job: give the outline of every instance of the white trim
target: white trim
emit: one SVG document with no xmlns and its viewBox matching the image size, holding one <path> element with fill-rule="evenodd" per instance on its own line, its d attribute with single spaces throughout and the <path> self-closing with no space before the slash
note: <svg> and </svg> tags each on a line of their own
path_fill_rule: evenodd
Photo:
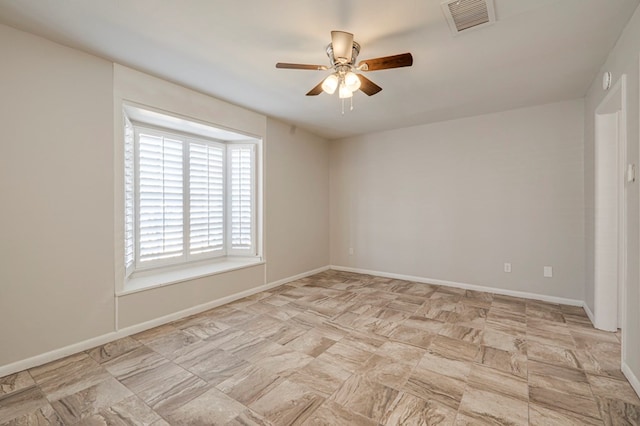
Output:
<svg viewBox="0 0 640 426">
<path fill-rule="evenodd" d="M 79 342 L 31 357 L 8 364 L 0 366 L 0 377 L 45 364 L 62 358 L 71 355 L 105 344 L 127 335 L 119 332 L 112 332 Z"/>
<path fill-rule="evenodd" d="M 189 316 L 194 315 L 254 294 L 271 289 L 290 282 L 328 270 L 330 266 L 326 266 L 262 285 L 205 303 L 148 321 L 95 337 L 15 362 L 0 366 L 0 378 L 11 374 L 48 363 L 113 341 L 140 332 Z"/>
<path fill-rule="evenodd" d="M 603 174 L 610 176 L 614 172 L 616 196 L 615 206 L 617 210 L 615 219 L 617 223 L 617 240 L 615 256 L 617 274 L 615 300 L 611 300 L 613 295 L 604 286 L 610 277 L 598 277 L 599 263 L 596 258 L 595 266 L 594 297 L 594 308 L 598 317 L 598 322 L 592 321 L 599 330 L 614 331 L 619 328 L 626 329 L 625 308 L 626 300 L 624 296 L 627 283 L 627 232 L 628 228 L 627 217 L 627 185 L 625 177 L 627 160 L 627 113 L 626 74 L 622 74 L 599 104 L 595 110 L 594 117 L 596 136 L 596 152 L 602 144 L 598 124 L 607 116 L 612 114 L 616 115 L 615 167 L 611 172 L 605 165 Z M 606 185 L 611 184 L 606 180 L 598 176 L 598 165 L 596 160 L 596 214 L 600 209 L 604 210 L 603 216 L 605 221 L 610 220 L 603 206 L 603 201 L 598 202 L 598 183 Z M 596 242 L 595 253 L 605 257 L 610 250 L 607 245 L 611 242 L 605 241 Z M 624 353 L 626 342 L 623 335 L 622 352 Z M 605 148 L 609 152 L 613 147 Z M 596 229 L 599 223 L 596 219 Z"/>
<path fill-rule="evenodd" d="M 623 362 L 621 365 L 621 369 L 624 375 L 627 379 L 635 391 L 638 396 L 640 397 L 640 381 L 638 378 L 627 364 Z"/>
<path fill-rule="evenodd" d="M 616 85 L 620 84 L 621 97 L 618 148 L 619 152 L 618 163 L 619 174 L 618 178 L 619 214 L 619 225 L 618 229 L 619 243 L 619 254 L 618 305 L 618 326 L 622 331 L 622 353 L 624 353 L 626 344 L 625 331 L 627 327 L 626 316 L 626 290 L 628 282 L 628 263 L 627 236 L 629 228 L 627 213 L 628 201 L 627 182 L 626 177 L 628 157 L 627 146 L 628 137 L 627 132 L 627 114 L 628 110 L 627 99 L 627 77 L 624 73 L 620 78 Z"/>
<path fill-rule="evenodd" d="M 265 263 L 262 259 L 253 257 L 238 257 L 225 257 L 210 259 L 189 264 L 170 265 L 164 269 L 153 271 L 141 271 L 137 274 L 126 280 L 125 286 L 122 291 L 116 292 L 116 296 L 122 296 L 152 289 L 181 283 L 198 278 L 225 273 L 261 265 Z"/>
<path fill-rule="evenodd" d="M 585 311 L 593 326 L 595 323 L 595 317 L 593 313 L 590 308 L 586 302 L 584 302 L 583 307 L 583 308 Z M 595 329 L 595 326 L 594 327 Z"/>
<path fill-rule="evenodd" d="M 574 306 L 584 306 L 583 300 L 565 298 L 512 290 L 484 286 L 457 282 L 392 273 L 355 268 L 331 265 L 330 269 L 341 271 L 359 273 L 379 276 L 389 278 L 399 279 L 422 283 L 439 285 L 477 291 L 488 292 L 503 295 L 518 297 Z"/>
</svg>

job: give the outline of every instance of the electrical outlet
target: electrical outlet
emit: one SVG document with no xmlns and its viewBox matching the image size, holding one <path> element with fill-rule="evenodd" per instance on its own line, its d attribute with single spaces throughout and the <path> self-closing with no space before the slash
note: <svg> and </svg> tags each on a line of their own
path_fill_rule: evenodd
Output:
<svg viewBox="0 0 640 426">
<path fill-rule="evenodd" d="M 511 263 L 504 263 L 504 272 L 507 273 L 511 273 Z"/>
<path fill-rule="evenodd" d="M 354 250 L 353 248 L 349 248 L 349 255 L 354 255 Z"/>
<path fill-rule="evenodd" d="M 549 278 L 553 277 L 553 270 L 551 266 L 544 266 L 543 275 L 545 278 Z"/>
</svg>

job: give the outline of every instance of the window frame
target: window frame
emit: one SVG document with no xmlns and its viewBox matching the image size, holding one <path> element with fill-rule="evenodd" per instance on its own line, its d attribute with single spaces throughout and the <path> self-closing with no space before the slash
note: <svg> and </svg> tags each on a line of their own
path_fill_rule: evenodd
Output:
<svg viewBox="0 0 640 426">
<path fill-rule="evenodd" d="M 124 125 L 128 120 L 134 130 L 133 142 L 134 154 L 133 165 L 134 183 L 133 187 L 134 205 L 133 213 L 134 219 L 133 241 L 134 247 L 133 264 L 127 267 L 125 258 L 125 280 L 141 276 L 201 265 L 203 261 L 214 262 L 232 257 L 261 260 L 259 253 L 258 230 L 259 223 L 257 202 L 260 189 L 258 177 L 259 151 L 259 140 L 249 142 L 250 136 L 242 141 L 227 141 L 152 124 L 131 118 L 123 108 Z M 160 259 L 144 262 L 140 260 L 140 187 L 139 183 L 140 171 L 140 131 L 146 132 L 153 136 L 161 136 L 179 140 L 182 145 L 182 227 L 183 231 L 182 246 L 182 255 L 165 259 Z M 190 171 L 191 167 L 189 155 L 191 143 L 211 145 L 223 149 L 223 174 L 224 178 L 223 189 L 223 249 L 205 253 L 190 254 L 191 228 Z M 251 247 L 247 249 L 232 249 L 231 210 L 231 170 L 230 161 L 232 149 L 237 148 L 251 148 Z M 125 208 L 124 215 L 125 225 L 127 221 Z M 167 114 L 162 114 L 166 117 L 174 117 Z M 196 120 L 191 123 L 200 124 Z"/>
</svg>

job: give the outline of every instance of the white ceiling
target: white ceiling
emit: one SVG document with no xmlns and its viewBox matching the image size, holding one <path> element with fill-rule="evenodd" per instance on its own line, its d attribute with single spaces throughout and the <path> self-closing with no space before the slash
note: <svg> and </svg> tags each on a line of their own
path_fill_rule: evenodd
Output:
<svg viewBox="0 0 640 426">
<path fill-rule="evenodd" d="M 453 37 L 449 30 L 438 0 L 187 0 L 0 0 L 0 22 L 147 72 L 296 125 L 330 139 L 580 97 L 584 95 L 640 0 L 495 0 L 497 24 Z M 325 51 L 332 29 L 352 32 L 361 46 L 360 59 L 412 52 L 414 67 L 371 72 L 366 75 L 385 90 L 370 98 L 360 92 L 354 96 L 354 110 L 341 115 L 338 95 L 303 96 L 329 72 L 275 69 L 275 62 L 329 64 Z"/>
</svg>

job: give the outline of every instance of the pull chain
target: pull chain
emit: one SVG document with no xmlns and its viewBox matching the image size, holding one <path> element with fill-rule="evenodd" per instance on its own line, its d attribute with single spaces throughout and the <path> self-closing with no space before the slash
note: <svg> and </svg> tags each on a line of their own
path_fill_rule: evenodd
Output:
<svg viewBox="0 0 640 426">
<path fill-rule="evenodd" d="M 345 113 L 345 98 L 341 99 L 341 114 L 344 115 Z M 353 103 L 353 97 L 351 97 L 350 100 L 350 106 L 349 110 L 352 111 L 353 111 L 354 108 Z"/>
</svg>

